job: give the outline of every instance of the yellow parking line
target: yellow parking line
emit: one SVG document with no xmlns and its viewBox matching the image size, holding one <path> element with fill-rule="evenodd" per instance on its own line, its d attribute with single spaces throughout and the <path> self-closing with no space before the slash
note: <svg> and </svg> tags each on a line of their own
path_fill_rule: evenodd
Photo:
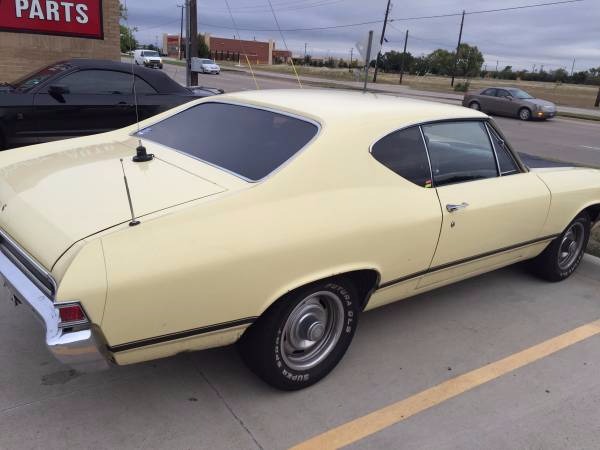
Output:
<svg viewBox="0 0 600 450">
<path fill-rule="evenodd" d="M 597 320 L 492 363 L 444 382 L 414 395 L 337 427 L 293 447 L 292 450 L 315 450 L 336 449 L 351 444 L 465 392 L 517 369 L 541 359 L 600 333 L 600 320 Z"/>
</svg>

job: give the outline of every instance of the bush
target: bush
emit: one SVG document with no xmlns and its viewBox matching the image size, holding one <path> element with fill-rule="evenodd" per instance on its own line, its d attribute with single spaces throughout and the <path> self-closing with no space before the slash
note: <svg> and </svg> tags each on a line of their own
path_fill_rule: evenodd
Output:
<svg viewBox="0 0 600 450">
<path fill-rule="evenodd" d="M 454 91 L 459 92 L 467 92 L 470 86 L 470 82 L 468 81 L 467 81 L 463 83 L 460 82 L 458 83 L 454 86 Z"/>
</svg>

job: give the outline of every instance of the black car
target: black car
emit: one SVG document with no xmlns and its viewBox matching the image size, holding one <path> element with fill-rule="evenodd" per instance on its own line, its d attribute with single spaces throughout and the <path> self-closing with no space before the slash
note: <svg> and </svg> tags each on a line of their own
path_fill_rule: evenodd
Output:
<svg viewBox="0 0 600 450">
<path fill-rule="evenodd" d="M 0 149 L 32 144 L 53 140 L 105 132 L 135 123 L 137 119 L 134 97 L 134 90 L 137 98 L 139 121 L 189 101 L 224 92 L 216 89 L 198 87 L 190 88 L 183 87 L 163 72 L 114 61 L 82 59 L 73 59 L 53 64 L 11 83 L 0 84 Z"/>
</svg>

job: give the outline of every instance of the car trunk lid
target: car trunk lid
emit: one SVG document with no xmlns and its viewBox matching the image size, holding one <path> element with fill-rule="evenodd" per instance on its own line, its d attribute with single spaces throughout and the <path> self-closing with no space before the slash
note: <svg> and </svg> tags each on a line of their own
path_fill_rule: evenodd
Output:
<svg viewBox="0 0 600 450">
<path fill-rule="evenodd" d="M 157 158 L 147 163 L 134 163 L 131 158 L 133 153 L 129 146 L 113 143 L 80 147 L 15 162 L 0 169 L 0 227 L 41 264 L 49 270 L 65 251 L 76 242 L 99 232 L 130 221 L 131 217 L 120 158 L 128 179 L 134 211 L 140 217 L 209 196 L 224 192 L 227 188 L 165 160 Z"/>
</svg>

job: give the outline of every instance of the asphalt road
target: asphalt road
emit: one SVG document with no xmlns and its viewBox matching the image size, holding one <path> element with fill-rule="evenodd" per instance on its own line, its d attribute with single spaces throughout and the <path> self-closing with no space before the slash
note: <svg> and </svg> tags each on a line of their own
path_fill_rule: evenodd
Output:
<svg viewBox="0 0 600 450">
<path fill-rule="evenodd" d="M 556 118 L 543 122 L 523 122 L 516 119 L 500 117 L 494 117 L 512 145 L 518 152 L 542 158 L 570 163 L 600 167 L 600 122 L 595 122 L 571 119 Z M 222 71 L 220 75 L 199 74 L 199 84 L 204 86 L 221 88 L 228 92 L 257 89 L 255 83 L 251 75 L 244 72 Z M 261 89 L 298 88 L 298 84 L 292 80 L 262 77 L 258 76 L 256 80 Z M 164 70 L 180 83 L 185 84 L 185 68 L 166 64 Z M 526 161 L 536 166 L 549 165 L 543 161 L 538 159 L 525 157 Z M 451 101 L 444 100 L 444 102 L 455 103 Z"/>
<path fill-rule="evenodd" d="M 355 419 L 363 418 L 360 424 L 341 434 L 347 439 L 368 433 L 350 445 L 355 449 L 600 449 L 600 323 L 594 336 L 580 339 L 560 350 L 556 343 L 547 357 L 537 346 L 527 353 L 528 365 L 487 379 L 473 370 L 504 358 L 523 360 L 522 351 L 600 318 L 600 259 L 587 257 L 572 279 L 556 284 L 542 282 L 515 266 L 462 282 L 364 314 L 349 352 L 330 376 L 309 389 L 292 393 L 276 392 L 247 371 L 233 347 L 198 352 L 88 375 L 73 372 L 58 364 L 44 348 L 41 326 L 24 307 L 14 307 L 0 296 L 0 449 L 152 449 L 156 448 L 224 450 L 285 449 Z M 408 401 L 404 411 L 393 411 L 391 424 L 372 434 L 370 430 L 381 417 L 364 416 L 399 401 Z M 447 384 L 463 374 L 469 374 L 459 385 L 472 388 L 445 401 Z M 324 450 L 326 446 L 309 442 L 304 448 Z"/>
</svg>

